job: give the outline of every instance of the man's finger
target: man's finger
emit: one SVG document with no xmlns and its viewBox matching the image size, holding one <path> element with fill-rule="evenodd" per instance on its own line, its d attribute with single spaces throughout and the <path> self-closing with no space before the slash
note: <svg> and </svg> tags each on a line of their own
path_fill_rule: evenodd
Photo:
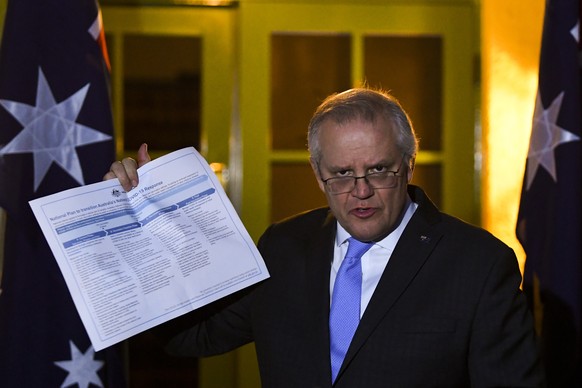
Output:
<svg viewBox="0 0 582 388">
<path fill-rule="evenodd" d="M 143 143 L 138 150 L 137 155 L 137 161 L 138 167 L 140 167 L 147 163 L 151 161 L 151 158 L 148 152 L 148 147 L 146 143 Z"/>
<path fill-rule="evenodd" d="M 125 175 L 129 181 L 130 185 L 129 190 L 138 186 L 139 181 L 137 172 L 138 164 L 132 157 L 127 157 L 123 159 L 122 158 L 121 163 L 123 167 Z M 118 177 L 122 183 L 123 187 L 128 191 L 128 187 L 125 186 L 121 179 L 122 174 Z"/>
<path fill-rule="evenodd" d="M 133 182 L 130 174 L 126 167 L 127 165 L 131 171 L 131 169 L 135 170 L 136 166 L 135 160 L 133 163 L 125 158 L 125 165 L 123 161 L 116 161 L 110 165 L 110 170 L 104 176 L 104 180 L 112 179 L 117 178 L 124 189 L 124 190 L 129 191 L 138 184 Z M 133 176 L 137 176 L 136 171 Z"/>
<path fill-rule="evenodd" d="M 139 185 L 139 178 L 137 170 L 140 167 L 151 161 L 151 158 L 147 150 L 147 144 L 143 143 L 140 147 L 137 154 L 137 161 L 129 156 L 111 164 L 110 171 L 105 174 L 103 179 L 105 180 L 117 178 L 124 189 L 124 190 L 129 191 Z"/>
</svg>

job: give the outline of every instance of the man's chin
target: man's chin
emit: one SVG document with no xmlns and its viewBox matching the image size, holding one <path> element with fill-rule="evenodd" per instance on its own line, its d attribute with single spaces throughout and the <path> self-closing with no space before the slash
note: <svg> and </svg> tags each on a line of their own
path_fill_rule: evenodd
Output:
<svg viewBox="0 0 582 388">
<path fill-rule="evenodd" d="M 379 230 L 373 230 L 367 229 L 355 228 L 347 229 L 346 230 L 350 235 L 358 240 L 363 242 L 374 241 L 378 241 L 385 237 Z"/>
</svg>

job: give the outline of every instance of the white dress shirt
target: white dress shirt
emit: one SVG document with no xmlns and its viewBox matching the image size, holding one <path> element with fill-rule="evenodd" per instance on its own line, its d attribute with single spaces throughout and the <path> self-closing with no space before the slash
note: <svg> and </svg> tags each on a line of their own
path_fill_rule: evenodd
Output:
<svg viewBox="0 0 582 388">
<path fill-rule="evenodd" d="M 407 207 L 399 225 L 387 236 L 380 241 L 375 243 L 361 258 L 362 272 L 362 284 L 361 303 L 360 318 L 361 318 L 378 284 L 382 274 L 401 235 L 418 206 L 419 205 L 408 199 Z M 338 222 L 334 252 L 334 256 L 330 276 L 330 301 L 333 294 L 333 289 L 337 273 L 347 252 L 349 234 Z"/>
</svg>

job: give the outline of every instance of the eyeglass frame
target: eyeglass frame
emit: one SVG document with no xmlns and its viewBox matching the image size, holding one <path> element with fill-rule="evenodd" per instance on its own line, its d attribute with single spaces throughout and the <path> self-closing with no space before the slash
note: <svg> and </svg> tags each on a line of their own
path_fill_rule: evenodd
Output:
<svg viewBox="0 0 582 388">
<path fill-rule="evenodd" d="M 389 171 L 372 173 L 368 173 L 364 175 L 360 176 L 331 177 L 326 179 L 321 178 L 321 172 L 319 169 L 319 163 L 317 167 L 318 167 L 320 178 L 326 188 L 332 195 L 336 195 L 349 193 L 353 191 L 357 186 L 357 181 L 362 178 L 371 189 L 376 189 L 391 188 L 396 187 L 396 185 L 387 187 L 373 187 L 368 179 L 369 175 L 384 175 L 398 177 L 403 177 L 405 174 L 397 174 L 401 171 L 406 155 L 407 154 L 403 154 L 401 161 L 399 165 L 398 170 L 394 171 Z M 350 178 L 354 181 L 353 186 L 350 191 L 334 192 L 330 191 L 328 182 L 331 180 L 336 180 L 341 179 L 346 180 L 346 178 Z M 392 173 L 392 175 L 386 175 Z"/>
</svg>

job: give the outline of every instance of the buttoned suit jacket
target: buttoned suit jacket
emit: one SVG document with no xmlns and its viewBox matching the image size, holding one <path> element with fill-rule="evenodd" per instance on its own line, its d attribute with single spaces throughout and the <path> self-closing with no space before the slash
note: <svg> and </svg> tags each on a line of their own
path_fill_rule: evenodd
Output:
<svg viewBox="0 0 582 388">
<path fill-rule="evenodd" d="M 511 249 L 487 232 L 440 212 L 419 188 L 410 185 L 409 194 L 418 207 L 399 240 L 360 322 L 334 386 L 341 387 L 532 387 L 543 386 L 543 376 L 530 313 L 520 287 L 521 278 L 516 257 Z M 331 387 L 328 320 L 330 302 L 329 283 L 337 221 L 327 208 L 320 208 L 270 226 L 260 240 L 258 246 L 270 272 L 270 278 L 239 296 L 234 302 L 225 301 L 201 322 L 175 336 L 168 344 L 168 352 L 178 355 L 204 356 L 226 352 L 251 341 L 255 342 L 263 387 Z"/>
</svg>

